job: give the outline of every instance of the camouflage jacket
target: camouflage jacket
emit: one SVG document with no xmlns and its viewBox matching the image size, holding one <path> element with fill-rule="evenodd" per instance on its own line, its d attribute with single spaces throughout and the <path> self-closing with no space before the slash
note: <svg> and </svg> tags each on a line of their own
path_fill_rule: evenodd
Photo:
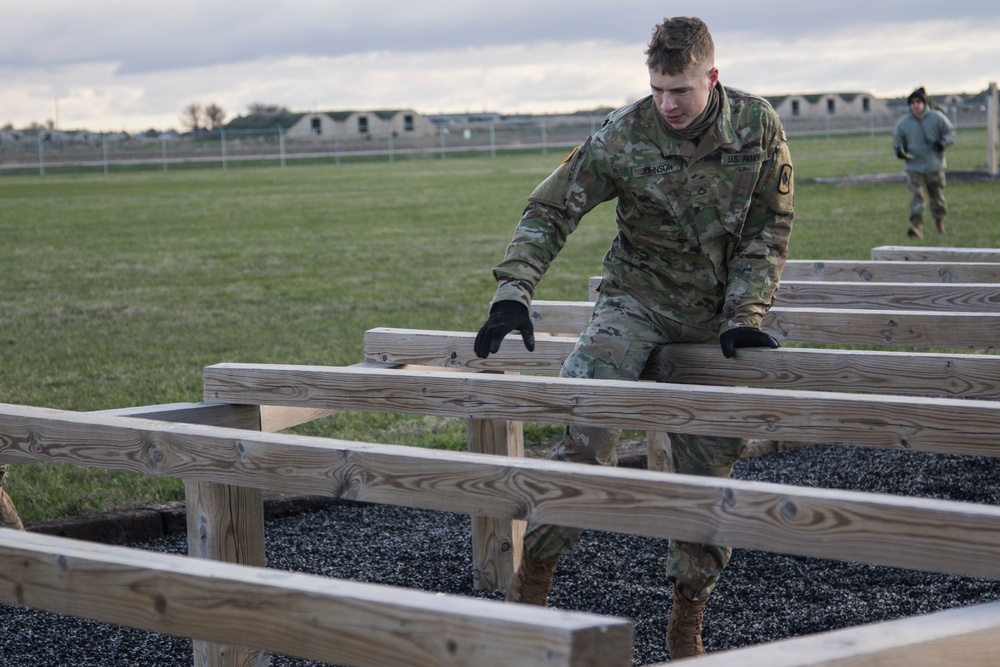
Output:
<svg viewBox="0 0 1000 667">
<path fill-rule="evenodd" d="M 793 216 L 793 187 L 791 163 L 783 128 L 777 115 L 764 99 L 720 85 L 721 107 L 717 122 L 701 136 L 698 145 L 669 136 L 650 96 L 611 113 L 602 128 L 579 147 L 529 196 L 529 202 L 502 261 L 492 271 L 500 284 L 493 300 L 517 300 L 529 306 L 536 286 L 583 216 L 602 202 L 617 199 L 617 235 L 603 261 L 602 292 L 624 291 L 658 314 L 686 324 L 722 331 L 739 326 L 758 326 L 771 303 L 786 257 Z"/>
</svg>

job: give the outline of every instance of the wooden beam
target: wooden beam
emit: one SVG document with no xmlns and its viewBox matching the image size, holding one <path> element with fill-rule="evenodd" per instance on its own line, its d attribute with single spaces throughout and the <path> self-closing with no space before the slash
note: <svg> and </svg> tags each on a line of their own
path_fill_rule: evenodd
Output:
<svg viewBox="0 0 1000 667">
<path fill-rule="evenodd" d="M 883 393 L 945 397 L 1000 398 L 1000 355 L 850 350 L 784 347 L 779 349 L 741 349 L 734 359 L 726 359 L 715 344 L 672 344 L 660 348 L 651 359 L 641 378 L 663 382 L 745 386 L 767 388 Z M 472 349 L 476 333 L 384 328 L 377 328 L 364 332 L 365 357 L 370 360 L 452 369 L 510 371 L 557 375 L 563 362 L 575 346 L 576 338 L 536 334 L 535 352 L 527 352 L 516 336 L 508 337 L 498 353 L 484 359 L 478 358 Z"/>
<path fill-rule="evenodd" d="M 220 364 L 204 368 L 205 402 L 281 404 L 455 417 L 579 424 L 724 436 L 757 437 L 819 443 L 843 442 L 883 447 L 994 456 L 1000 455 L 1000 401 L 910 397 L 618 381 L 466 373 L 286 365 Z"/>
<path fill-rule="evenodd" d="M 1000 249 L 994 248 L 933 247 L 907 246 L 879 246 L 872 249 L 870 258 L 874 261 L 913 261 L 936 262 L 963 262 L 1000 263 Z"/>
<path fill-rule="evenodd" d="M 174 403 L 94 411 L 94 414 L 100 414 L 161 420 L 166 421 L 260 430 L 260 406 L 252 405 L 241 405 L 198 403 Z"/>
<path fill-rule="evenodd" d="M 1000 603 L 993 602 L 913 617 L 816 634 L 749 647 L 710 654 L 701 658 L 698 663 L 700 667 L 857 667 L 861 665 L 868 667 L 938 667 L 944 665 L 955 667 L 994 667 L 1000 663 Z M 671 662 L 649 667 L 668 667 Z"/>
<path fill-rule="evenodd" d="M 787 260 L 782 273 L 782 280 L 819 280 L 881 282 L 932 282 L 955 283 L 1000 283 L 1000 264 L 994 262 L 878 261 L 832 260 Z"/>
<path fill-rule="evenodd" d="M 335 440 L 278 433 L 273 434 L 0 404 L 0 447 L 19 460 L 45 460 L 258 487 L 293 493 L 308 493 L 458 513 L 536 520 L 544 523 L 785 553 L 987 578 L 1000 578 L 1000 507 L 938 500 L 809 488 L 539 460 Z"/>
<path fill-rule="evenodd" d="M 0 598 L 2 602 L 168 634 L 228 644 L 245 643 L 264 650 L 338 664 L 377 667 L 386 665 L 508 667 L 512 665 L 587 667 L 632 665 L 632 623 L 623 619 L 482 600 L 228 564 L 8 530 L 0 544 Z"/>
<path fill-rule="evenodd" d="M 762 328 L 780 341 L 851 345 L 898 346 L 978 349 L 1000 347 L 1000 313 L 967 313 L 928 311 L 892 311 L 822 308 L 784 308 L 774 307 L 764 317 Z M 592 302 L 552 301 L 536 300 L 531 307 L 531 315 L 536 331 L 561 335 L 580 335 L 589 321 L 593 306 Z"/>
<path fill-rule="evenodd" d="M 876 283 L 833 281 L 783 281 L 775 294 L 775 307 L 817 308 L 826 307 L 878 310 L 920 310 L 924 311 L 1000 313 L 1000 285 L 987 283 Z"/>
</svg>

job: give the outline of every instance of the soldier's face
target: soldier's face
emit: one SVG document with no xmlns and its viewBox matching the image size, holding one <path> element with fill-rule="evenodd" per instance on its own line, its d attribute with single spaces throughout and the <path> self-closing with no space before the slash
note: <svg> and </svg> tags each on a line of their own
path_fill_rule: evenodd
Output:
<svg viewBox="0 0 1000 667">
<path fill-rule="evenodd" d="M 707 73 L 701 70 L 670 75 L 654 69 L 649 70 L 651 90 L 654 102 L 660 114 L 673 129 L 681 130 L 690 125 L 706 108 L 710 93 L 718 81 L 718 70 L 712 67 Z"/>
<path fill-rule="evenodd" d="M 913 98 L 909 103 L 909 108 L 915 117 L 919 118 L 922 117 L 926 109 L 924 101 L 917 98 Z"/>
</svg>

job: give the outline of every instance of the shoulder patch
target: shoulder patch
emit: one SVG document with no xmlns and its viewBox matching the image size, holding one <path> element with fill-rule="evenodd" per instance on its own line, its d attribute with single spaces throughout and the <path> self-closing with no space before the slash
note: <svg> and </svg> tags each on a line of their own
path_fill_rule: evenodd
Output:
<svg viewBox="0 0 1000 667">
<path fill-rule="evenodd" d="M 777 145 L 775 153 L 771 158 L 773 162 L 770 166 L 757 191 L 761 201 L 768 209 L 780 214 L 792 214 L 794 209 L 794 183 L 792 163 L 786 142 L 781 142 Z"/>
<path fill-rule="evenodd" d="M 590 142 L 589 138 L 583 145 L 574 149 L 553 172 L 532 191 L 528 198 L 531 201 L 549 205 L 561 209 L 566 208 L 569 191 L 569 185 L 578 169 L 579 158 L 586 149 Z"/>
</svg>

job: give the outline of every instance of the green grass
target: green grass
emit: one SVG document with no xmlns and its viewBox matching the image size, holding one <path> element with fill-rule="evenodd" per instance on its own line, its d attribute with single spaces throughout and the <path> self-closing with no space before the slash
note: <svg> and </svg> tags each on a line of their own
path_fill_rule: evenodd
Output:
<svg viewBox="0 0 1000 667">
<path fill-rule="evenodd" d="M 494 286 L 490 271 L 509 240 L 528 193 L 563 157 L 552 154 L 297 165 L 228 169 L 212 168 L 101 174 L 0 175 L 0 253 L 4 271 L 0 291 L 0 402 L 84 411 L 200 399 L 202 367 L 221 362 L 352 364 L 362 359 L 362 332 L 376 326 L 474 330 L 482 323 Z M 905 243 L 908 197 L 905 185 L 845 187 L 809 184 L 809 178 L 900 171 L 887 135 L 792 139 L 796 168 L 796 222 L 790 253 L 795 258 L 866 259 L 872 246 Z M 32 521 L 181 498 L 180 481 L 33 462 L 13 467 L 7 486 L 25 520 Z M 464 424 L 456 420 L 350 413 L 296 428 L 298 433 L 448 448 L 464 448 Z M 613 204 L 599 207 L 577 231 L 540 286 L 537 299 L 582 299 L 614 232 Z M 998 185 L 950 183 L 949 245 L 989 247 L 1000 246 L 1000 226 L 991 223 Z M 968 130 L 948 155 L 953 169 L 985 168 L 985 131 Z M 552 436 L 555 428 L 530 425 L 527 437 L 536 442 Z M 939 245 L 942 240 L 931 233 L 920 244 Z"/>
</svg>

